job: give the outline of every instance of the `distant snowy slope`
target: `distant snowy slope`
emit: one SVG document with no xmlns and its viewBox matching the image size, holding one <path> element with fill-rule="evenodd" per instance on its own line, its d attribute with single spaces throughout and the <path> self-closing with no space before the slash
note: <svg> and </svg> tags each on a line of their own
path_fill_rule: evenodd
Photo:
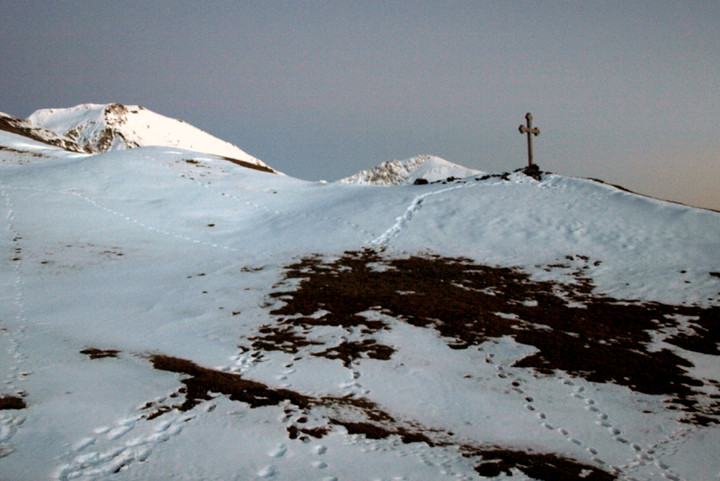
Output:
<svg viewBox="0 0 720 481">
<path fill-rule="evenodd" d="M 485 173 L 478 170 L 470 169 L 460 165 L 449 162 L 439 157 L 428 155 L 420 155 L 404 160 L 394 160 L 388 161 L 368 170 L 364 170 L 352 176 L 339 180 L 340 183 L 347 183 L 381 185 L 391 185 L 412 184 L 418 179 L 424 179 L 430 182 L 444 180 L 450 177 L 461 178 Z"/>
<path fill-rule="evenodd" d="M 236 146 L 213 136 L 183 121 L 163 116 L 140 106 L 134 105 L 127 106 L 115 103 L 113 104 L 82 104 L 71 108 L 49 109 L 38 110 L 29 116 L 28 121 L 74 140 L 95 152 L 102 152 L 146 146 L 157 146 L 174 147 L 221 156 L 265 167 L 269 167 L 260 160 L 248 154 Z"/>
<path fill-rule="evenodd" d="M 15 134 L 23 136 L 42 143 L 59 147 L 65 150 L 76 152 L 85 152 L 89 150 L 72 140 L 45 128 L 35 126 L 31 122 L 0 112 L 0 129 Z"/>
</svg>

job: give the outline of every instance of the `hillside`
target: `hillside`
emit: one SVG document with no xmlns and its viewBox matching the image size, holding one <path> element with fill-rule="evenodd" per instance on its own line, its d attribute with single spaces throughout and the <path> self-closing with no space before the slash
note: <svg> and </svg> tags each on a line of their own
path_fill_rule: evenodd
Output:
<svg viewBox="0 0 720 481">
<path fill-rule="evenodd" d="M 69 152 L 11 132 L 0 131 L 0 361 L 4 378 L 0 390 L 0 478 L 18 480 L 286 479 L 539 480 L 713 480 L 720 471 L 720 327 L 720 214 L 646 198 L 601 183 L 544 173 L 535 178 L 522 173 L 473 174 L 435 183 L 389 187 L 335 183 L 315 183 L 245 168 L 206 153 L 166 146 L 138 147 L 95 154 Z"/>
</svg>

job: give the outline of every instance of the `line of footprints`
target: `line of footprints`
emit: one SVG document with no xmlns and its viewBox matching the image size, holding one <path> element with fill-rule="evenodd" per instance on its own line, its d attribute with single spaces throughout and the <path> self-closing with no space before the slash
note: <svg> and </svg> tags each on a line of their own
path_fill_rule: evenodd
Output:
<svg viewBox="0 0 720 481">
<path fill-rule="evenodd" d="M 421 464 L 438 467 L 438 474 L 462 481 L 470 478 L 453 470 L 452 464 L 462 458 L 462 454 L 454 452 L 444 452 L 435 453 L 424 446 L 414 445 L 407 445 L 400 441 L 381 441 L 366 439 L 361 435 L 357 436 L 351 435 L 348 440 L 348 444 L 357 445 L 364 451 L 393 450 L 399 456 L 415 455 Z M 344 391 L 346 395 L 362 398 L 366 396 L 371 392 L 359 382 L 361 374 L 355 367 L 349 369 L 350 378 L 338 385 Z M 326 446 L 316 443 L 311 450 L 314 460 L 310 462 L 312 467 L 318 470 L 332 469 L 323 458 L 327 450 Z M 296 423 L 304 424 L 307 420 L 304 415 L 297 415 L 292 408 L 286 407 L 278 420 L 288 428 L 296 427 Z M 284 382 L 283 387 L 290 386 L 288 376 L 295 372 L 294 363 L 288 362 L 283 365 L 284 370 L 275 379 Z M 268 478 L 281 474 L 276 463 L 266 465 L 256 473 L 259 477 Z M 284 456 L 288 450 L 286 444 L 280 443 L 267 453 L 269 457 L 278 460 Z M 339 481 L 336 476 L 328 476 L 321 479 L 325 481 Z M 403 476 L 399 476 L 392 479 L 408 479 Z M 305 437 L 304 442 L 309 443 L 310 439 Z"/>
<path fill-rule="evenodd" d="M 11 257 L 13 263 L 12 286 L 5 286 L 5 295 L 12 298 L 11 309 L 14 315 L 14 325 L 9 325 L 0 317 L 0 330 L 2 337 L 0 344 L 7 345 L 6 351 L 3 355 L 6 373 L 0 391 L 0 396 L 9 395 L 15 397 L 24 398 L 27 394 L 24 387 L 25 379 L 33 373 L 23 368 L 27 356 L 23 349 L 23 337 L 28 324 L 26 315 L 23 272 L 22 238 L 15 226 L 15 211 L 13 202 L 5 190 L 4 186 L 0 185 L 0 193 L 6 212 L 6 221 L 5 232 L 0 235 L 6 235 L 11 241 L 12 250 Z M 0 413 L 0 459 L 14 453 L 15 448 L 11 440 L 25 422 L 26 418 L 23 411 L 8 410 Z"/>
<path fill-rule="evenodd" d="M 327 447 L 321 444 L 316 444 L 311 449 L 312 453 L 316 459 L 310 463 L 312 467 L 318 470 L 323 470 L 328 467 L 322 457 L 327 451 Z M 267 454 L 271 458 L 278 460 L 284 457 L 287 452 L 287 448 L 284 443 L 280 443 L 271 449 Z M 269 464 L 260 469 L 257 473 L 258 476 L 262 478 L 270 478 L 278 474 L 278 468 L 273 464 Z M 337 481 L 337 477 L 325 477 L 322 481 Z"/>
<path fill-rule="evenodd" d="M 538 423 L 543 427 L 549 430 L 554 431 L 566 438 L 567 441 L 585 449 L 595 464 L 616 474 L 624 475 L 630 481 L 636 481 L 635 478 L 630 477 L 623 471 L 654 463 L 662 472 L 662 476 L 671 481 L 682 481 L 681 477 L 671 472 L 669 466 L 657 458 L 656 449 L 662 442 L 652 445 L 645 449 L 635 443 L 629 442 L 623 435 L 622 431 L 615 426 L 611 421 L 608 414 L 602 411 L 597 405 L 596 401 L 585 395 L 585 388 L 569 378 L 560 378 L 560 382 L 571 390 L 570 397 L 584 403 L 584 407 L 595 419 L 595 423 L 599 426 L 606 429 L 613 440 L 631 449 L 635 459 L 632 463 L 621 466 L 613 466 L 605 462 L 596 448 L 587 444 L 573 436 L 567 428 L 554 426 L 548 419 L 547 415 L 536 407 L 534 398 L 521 388 L 521 382 L 508 370 L 494 361 L 492 353 L 487 353 L 485 359 L 486 363 L 493 365 L 499 378 L 506 379 L 510 382 L 510 390 L 521 396 L 526 410 L 535 414 Z"/>
<path fill-rule="evenodd" d="M 222 197 L 229 198 L 236 202 L 240 203 L 276 216 L 284 216 L 303 217 L 309 219 L 323 219 L 346 225 L 368 238 L 375 238 L 376 234 L 368 231 L 357 224 L 345 218 L 321 214 L 315 211 L 308 211 L 286 212 L 263 205 L 253 200 L 243 199 L 231 193 L 227 193 L 224 191 L 215 189 L 210 182 L 205 182 L 195 179 L 190 179 L 194 184 Z"/>
<path fill-rule="evenodd" d="M 185 412 L 148 421 L 143 414 L 122 418 L 112 424 L 96 428 L 92 435 L 81 439 L 75 443 L 65 458 L 69 460 L 57 469 L 54 478 L 64 480 L 86 477 L 107 476 L 133 464 L 147 460 L 155 446 L 171 439 L 182 432 L 184 425 L 196 418 L 196 413 Z M 544 413 L 537 408 L 533 397 L 522 389 L 522 382 L 511 371 L 494 361 L 492 353 L 487 353 L 485 362 L 494 367 L 497 376 L 508 381 L 510 391 L 516 393 L 522 400 L 525 409 L 534 414 L 539 424 L 546 429 L 556 432 L 572 443 L 586 450 L 594 463 L 618 474 L 625 475 L 625 479 L 632 480 L 624 471 L 653 462 L 662 472 L 663 477 L 672 481 L 681 481 L 680 477 L 669 471 L 669 467 L 657 458 L 655 450 L 662 442 L 643 450 L 640 446 L 625 439 L 620 430 L 612 424 L 608 415 L 599 408 L 594 400 L 585 395 L 585 388 L 569 378 L 563 378 L 559 381 L 571 390 L 570 397 L 583 403 L 585 408 L 594 418 L 596 424 L 606 429 L 613 440 L 629 447 L 635 455 L 635 462 L 616 468 L 603 461 L 597 449 L 572 436 L 568 429 L 554 426 Z M 242 349 L 239 353 L 230 359 L 230 364 L 219 368 L 225 371 L 241 374 L 250 370 L 263 359 L 260 352 Z M 287 443 L 279 443 L 266 452 L 269 460 L 256 474 L 262 478 L 273 478 L 280 473 L 278 465 L 288 452 Z M 349 380 L 339 385 L 349 394 L 362 396 L 368 393 L 358 381 L 361 372 L 351 368 Z M 321 443 L 311 447 L 311 467 L 321 472 L 329 467 L 323 457 L 328 449 Z M 283 412 L 278 419 L 287 429 L 305 421 L 291 406 L 283 406 Z M 289 386 L 289 378 L 295 371 L 294 363 L 290 361 L 284 363 L 276 379 Z M 208 413 L 216 406 L 212 403 L 207 403 L 201 408 Z M 142 433 L 133 437 L 129 434 L 140 425 Z M 157 406 L 167 401 L 165 396 L 154 400 Z M 336 477 L 325 477 L 322 481 L 337 481 Z"/>
<path fill-rule="evenodd" d="M 221 366 L 221 370 L 238 374 L 243 374 L 252 369 L 263 357 L 261 352 L 241 349 L 240 353 L 231 358 L 232 364 L 228 366 Z M 310 449 L 314 457 L 311 466 L 318 471 L 329 467 L 322 457 L 327 451 L 326 445 L 317 444 Z M 281 372 L 274 377 L 283 383 L 280 385 L 284 388 L 290 387 L 289 376 L 296 372 L 293 361 L 289 361 L 283 364 Z M 278 421 L 285 424 L 286 428 L 294 427 L 296 422 L 301 422 L 303 417 L 293 419 L 294 410 L 285 405 Z M 268 457 L 277 461 L 284 457 L 288 451 L 286 443 L 279 443 L 267 452 Z M 256 474 L 261 478 L 271 478 L 280 473 L 276 463 L 271 462 L 260 469 Z M 325 477 L 322 481 L 337 481 L 337 477 Z"/>
<path fill-rule="evenodd" d="M 181 433 L 185 424 L 195 418 L 196 414 L 189 412 L 176 415 L 172 418 L 147 421 L 142 414 L 122 418 L 111 424 L 94 429 L 92 435 L 83 438 L 73 444 L 70 451 L 65 457 L 69 461 L 57 467 L 53 478 L 63 481 L 84 477 L 92 479 L 111 475 L 136 463 L 146 461 L 151 454 L 154 447 L 168 441 Z M 141 427 L 142 434 L 132 436 L 133 429 Z M 215 406 L 211 402 L 203 407 L 207 411 L 211 411 Z M 163 402 L 165 398 L 158 398 L 158 403 Z"/>
</svg>

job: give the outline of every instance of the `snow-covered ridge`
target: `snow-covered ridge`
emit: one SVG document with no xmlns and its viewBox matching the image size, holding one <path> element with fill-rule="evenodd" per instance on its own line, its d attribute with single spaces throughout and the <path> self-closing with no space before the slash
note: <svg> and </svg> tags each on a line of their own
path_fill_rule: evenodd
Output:
<svg viewBox="0 0 720 481">
<path fill-rule="evenodd" d="M 144 146 L 157 146 L 174 147 L 221 156 L 259 166 L 269 168 L 264 162 L 250 155 L 235 145 L 215 137 L 183 121 L 163 116 L 138 105 L 106 104 L 92 104 L 88 103 L 69 108 L 49 109 L 37 110 L 27 118 L 29 122 L 69 138 L 82 145 L 87 149 L 96 152 L 128 149 Z"/>
<path fill-rule="evenodd" d="M 484 172 L 462 166 L 432 155 L 419 155 L 408 159 L 387 161 L 371 169 L 362 171 L 352 176 L 341 179 L 339 183 L 348 183 L 392 186 L 390 185 L 412 184 L 421 179 L 432 182 L 446 179 L 450 177 L 462 178 L 480 174 L 484 174 Z"/>
<path fill-rule="evenodd" d="M 69 151 L 78 152 L 91 152 L 89 150 L 73 140 L 47 129 L 33 125 L 31 122 L 0 112 L 0 130 L 4 130 L 15 134 L 20 135 L 45 144 L 56 146 Z"/>
</svg>

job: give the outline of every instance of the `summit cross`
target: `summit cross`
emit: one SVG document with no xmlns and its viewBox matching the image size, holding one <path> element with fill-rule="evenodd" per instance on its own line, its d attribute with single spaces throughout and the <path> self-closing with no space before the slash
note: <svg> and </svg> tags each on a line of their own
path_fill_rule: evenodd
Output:
<svg viewBox="0 0 720 481">
<path fill-rule="evenodd" d="M 538 136 L 541 133 L 538 127 L 532 128 L 532 114 L 528 112 L 525 116 L 527 122 L 527 126 L 521 125 L 519 127 L 519 132 L 522 134 L 527 134 L 528 156 L 528 168 L 534 165 L 533 159 L 532 140 L 532 135 Z"/>
</svg>

